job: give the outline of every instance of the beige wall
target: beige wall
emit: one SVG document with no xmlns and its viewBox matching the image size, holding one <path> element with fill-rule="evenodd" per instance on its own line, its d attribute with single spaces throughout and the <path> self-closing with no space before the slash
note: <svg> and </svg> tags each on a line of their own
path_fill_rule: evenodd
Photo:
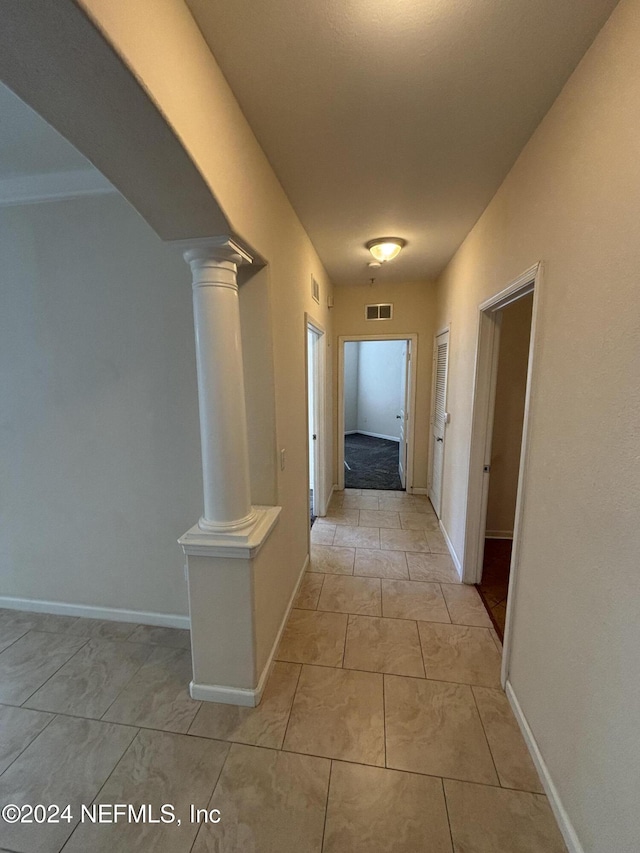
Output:
<svg viewBox="0 0 640 853">
<path fill-rule="evenodd" d="M 487 535 L 513 534 L 520 459 L 533 299 L 533 295 L 529 294 L 501 311 L 500 342 L 492 442 L 491 468 L 486 525 Z"/>
<path fill-rule="evenodd" d="M 249 405 L 250 456 L 252 464 L 252 494 L 276 500 L 283 507 L 278 526 L 277 540 L 280 557 L 269 562 L 269 577 L 255 588 L 257 613 L 271 629 L 280 622 L 308 552 L 307 431 L 305 337 L 305 310 L 331 334 L 332 319 L 326 302 L 333 289 L 318 257 L 183 0 L 151 0 L 142 4 L 123 0 L 82 0 L 80 5 L 86 9 L 142 83 L 180 139 L 240 237 L 249 243 L 267 262 L 267 268 L 259 274 L 261 292 L 245 302 L 242 329 L 247 362 L 245 368 L 248 390 L 261 393 L 262 402 Z M 333 475 L 333 418 L 330 368 L 327 372 L 326 437 L 326 479 L 331 484 Z M 311 275 L 320 283 L 321 299 L 319 306 L 311 297 Z M 286 468 L 282 472 L 270 453 L 286 449 Z M 272 341 L 272 363 L 267 353 Z M 262 643 L 269 643 L 265 632 Z"/>
<path fill-rule="evenodd" d="M 3 435 L 0 444 L 1 517 L 0 530 L 0 592 L 7 597 L 187 617 L 187 603 L 182 554 L 176 540 L 200 514 L 202 490 L 190 273 L 179 252 L 163 244 L 136 212 L 118 195 L 0 208 L 1 305 L 0 316 L 0 393 Z"/>
<path fill-rule="evenodd" d="M 338 337 L 352 335 L 418 334 L 417 384 L 417 394 L 415 418 L 414 467 L 414 488 L 427 489 L 428 442 L 431 396 L 432 351 L 435 328 L 435 288 L 431 282 L 417 282 L 389 285 L 377 282 L 372 285 L 368 284 L 337 287 L 334 292 L 333 327 L 335 336 L 333 366 L 334 374 L 334 407 L 337 413 L 337 349 Z M 390 302 L 394 304 L 393 319 L 388 321 L 365 321 L 365 304 Z M 337 459 L 332 480 L 337 483 Z M 337 453 L 337 435 L 335 444 Z"/>
<path fill-rule="evenodd" d="M 446 270 L 439 284 L 439 325 L 452 322 L 448 404 L 452 417 L 447 440 L 443 520 L 458 553 L 462 554 L 478 305 L 540 259 L 544 266 L 538 315 L 537 356 L 531 401 L 530 454 L 525 490 L 521 556 L 514 596 L 513 642 L 509 678 L 585 853 L 638 850 L 640 827 L 637 805 L 640 758 L 640 619 L 639 531 L 640 477 L 638 449 L 640 350 L 638 271 L 640 264 L 640 50 L 640 1 L 623 0 L 591 47 L 490 204 Z"/>
</svg>

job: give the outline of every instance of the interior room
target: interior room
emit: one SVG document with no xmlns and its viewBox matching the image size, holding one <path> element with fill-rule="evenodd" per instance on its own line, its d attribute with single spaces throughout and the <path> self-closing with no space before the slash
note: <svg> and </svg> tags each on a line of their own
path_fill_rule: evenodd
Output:
<svg viewBox="0 0 640 853">
<path fill-rule="evenodd" d="M 402 1 L 390 12 L 369 0 L 346 4 L 192 0 L 5 0 L 0 19 L 0 849 L 13 853 L 71 853 L 156 850 L 165 853 L 389 853 L 637 853 L 640 834 L 637 798 L 640 745 L 638 450 L 640 340 L 637 273 L 640 262 L 640 0 Z M 400 484 L 348 485 L 344 433 L 393 445 Z M 389 399 L 384 423 L 370 406 L 370 390 L 401 357 L 404 341 L 409 394 Z M 369 349 L 381 340 L 396 348 L 370 371 Z M 507 596 L 492 574 L 499 560 L 510 568 Z M 345 399 L 345 362 L 363 390 Z"/>
</svg>

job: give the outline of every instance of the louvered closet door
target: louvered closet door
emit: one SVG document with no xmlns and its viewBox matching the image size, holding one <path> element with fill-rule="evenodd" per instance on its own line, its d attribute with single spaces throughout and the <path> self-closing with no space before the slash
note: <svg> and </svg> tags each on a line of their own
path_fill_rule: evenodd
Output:
<svg viewBox="0 0 640 853">
<path fill-rule="evenodd" d="M 443 468 L 445 441 L 447 375 L 448 363 L 449 331 L 436 336 L 434 350 L 434 372 L 435 376 L 433 418 L 431 426 L 432 454 L 432 467 L 429 496 L 439 519 L 441 514 Z"/>
</svg>

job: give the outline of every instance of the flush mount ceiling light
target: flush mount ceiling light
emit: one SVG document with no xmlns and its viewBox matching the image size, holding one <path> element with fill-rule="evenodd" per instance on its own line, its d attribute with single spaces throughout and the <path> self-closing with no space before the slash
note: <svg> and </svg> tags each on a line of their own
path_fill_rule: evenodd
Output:
<svg viewBox="0 0 640 853">
<path fill-rule="evenodd" d="M 375 260 L 381 263 L 391 260 L 397 256 L 406 243 L 405 239 L 394 237 L 384 237 L 369 241 L 366 245 Z"/>
</svg>

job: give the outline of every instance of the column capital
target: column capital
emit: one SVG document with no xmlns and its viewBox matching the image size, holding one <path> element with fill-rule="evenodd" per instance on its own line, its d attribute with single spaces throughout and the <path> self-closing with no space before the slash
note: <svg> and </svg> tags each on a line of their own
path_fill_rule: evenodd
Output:
<svg viewBox="0 0 640 853">
<path fill-rule="evenodd" d="M 236 266 L 253 263 L 253 257 L 248 250 L 241 245 L 239 241 L 227 235 L 172 241 L 173 245 L 182 251 L 184 259 L 192 268 L 201 264 L 232 263 Z"/>
</svg>

